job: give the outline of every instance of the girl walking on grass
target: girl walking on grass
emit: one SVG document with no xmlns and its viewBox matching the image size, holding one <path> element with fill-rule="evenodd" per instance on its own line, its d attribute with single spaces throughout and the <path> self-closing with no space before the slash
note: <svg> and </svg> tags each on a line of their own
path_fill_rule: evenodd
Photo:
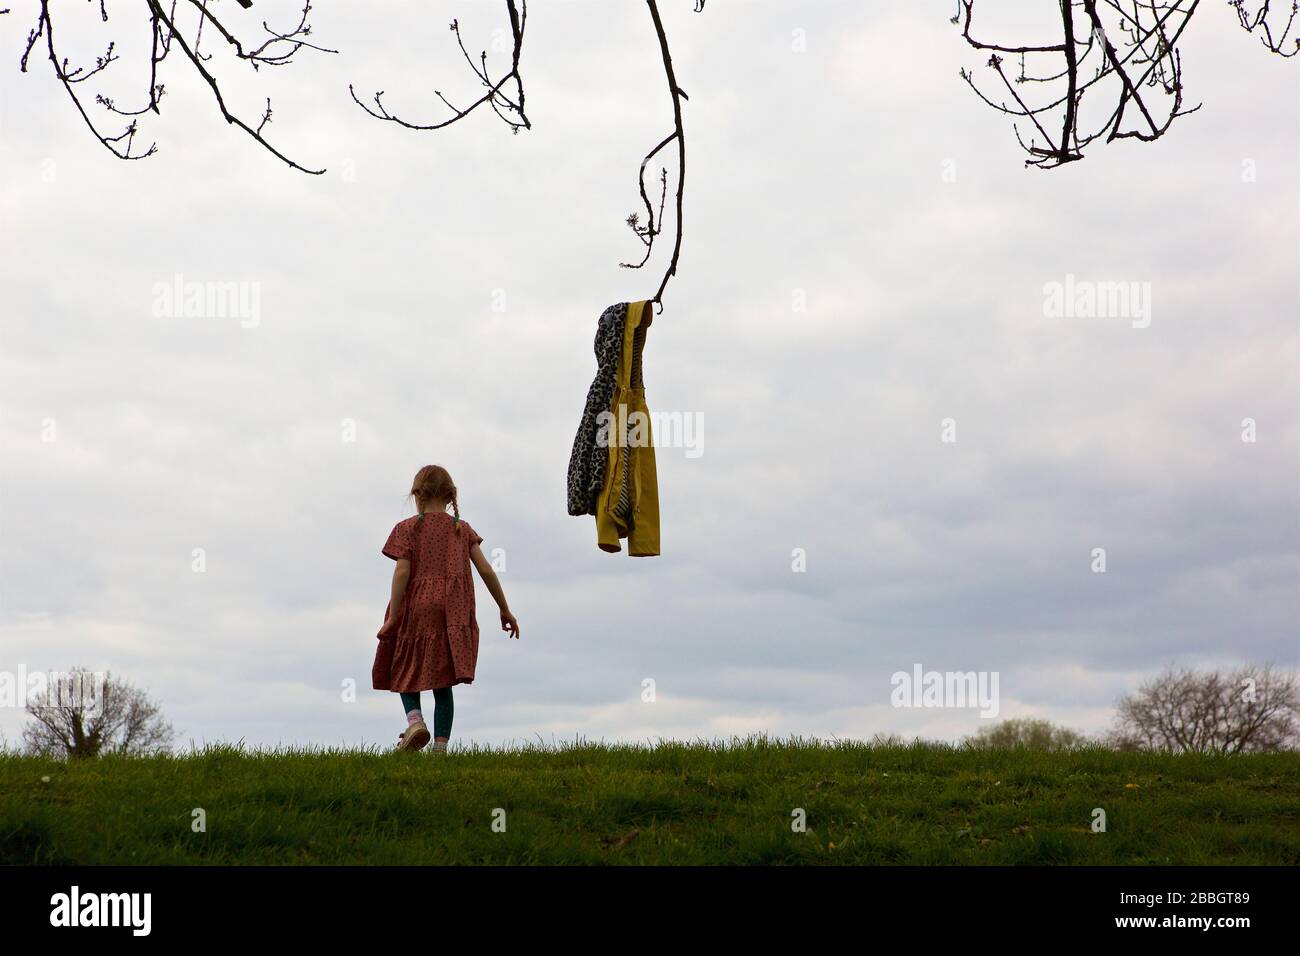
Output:
<svg viewBox="0 0 1300 956">
<path fill-rule="evenodd" d="M 474 681 L 479 641 L 471 563 L 499 606 L 502 629 L 512 638 L 519 638 L 519 623 L 510 611 L 499 579 L 479 547 L 483 539 L 460 517 L 456 487 L 445 467 L 427 464 L 417 472 L 410 491 L 419 513 L 396 524 L 381 552 L 396 561 L 389 602 L 372 671 L 373 688 L 400 693 L 408 725 L 399 738 L 397 750 L 421 751 L 432 737 L 421 712 L 421 691 L 434 692 L 434 752 L 445 752 L 450 735 L 454 710 L 452 686 Z"/>
</svg>

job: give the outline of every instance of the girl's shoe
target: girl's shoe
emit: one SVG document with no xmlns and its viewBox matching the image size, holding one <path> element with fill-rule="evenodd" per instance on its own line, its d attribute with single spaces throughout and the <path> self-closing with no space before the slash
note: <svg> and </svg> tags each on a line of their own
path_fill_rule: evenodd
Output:
<svg viewBox="0 0 1300 956">
<path fill-rule="evenodd" d="M 409 725 L 407 729 L 399 738 L 396 750 L 401 751 L 419 751 L 427 745 L 431 736 L 426 724 L 422 721 L 418 721 Z"/>
<path fill-rule="evenodd" d="M 447 751 L 447 742 L 443 741 L 435 741 L 430 748 L 430 753 L 441 754 L 445 754 Z"/>
</svg>

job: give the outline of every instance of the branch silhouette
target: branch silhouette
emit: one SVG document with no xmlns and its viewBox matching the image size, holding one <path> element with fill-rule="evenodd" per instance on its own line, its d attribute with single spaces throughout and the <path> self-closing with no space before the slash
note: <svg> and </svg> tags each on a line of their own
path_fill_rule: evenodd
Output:
<svg viewBox="0 0 1300 956">
<path fill-rule="evenodd" d="M 37 22 L 29 32 L 19 69 L 26 74 L 35 48 L 41 44 L 57 81 L 63 86 L 86 126 L 100 143 L 121 160 L 140 160 L 157 152 L 156 142 L 140 148 L 136 142 L 140 129 L 138 118 L 148 113 L 159 115 L 166 90 L 159 71 L 174 47 L 208 87 L 223 118 L 291 168 L 318 175 L 325 170 L 303 167 L 268 142 L 263 132 L 272 119 L 270 98 L 255 127 L 228 109 L 212 64 L 213 56 L 202 52 L 205 26 L 218 35 L 229 52 L 256 71 L 263 66 L 281 66 L 290 62 L 295 54 L 305 48 L 328 53 L 336 52 L 309 42 L 311 0 L 304 0 L 298 23 L 288 31 L 275 31 L 264 21 L 257 46 L 247 46 L 210 8 L 217 0 L 140 0 L 147 13 L 149 57 L 141 107 L 121 108 L 109 95 L 95 94 L 92 102 L 106 114 L 126 120 L 118 132 L 103 129 L 91 114 L 79 85 L 106 72 L 119 59 L 114 41 L 108 43 L 105 53 L 97 57 L 93 66 L 75 66 L 60 52 L 56 42 L 55 18 L 50 0 L 39 0 Z M 100 22 L 109 23 L 107 0 L 98 0 Z M 181 27 L 177 10 L 192 12 L 191 22 Z M 237 0 L 244 9 L 250 9 L 253 0 Z"/>
<path fill-rule="evenodd" d="M 958 0 L 954 22 L 971 48 L 985 52 L 1000 94 L 986 93 L 965 67 L 960 75 L 984 104 L 1011 118 L 1016 139 L 1029 156 L 1025 165 L 1048 169 L 1083 159 L 1085 149 L 1099 139 L 1153 141 L 1163 136 L 1177 118 L 1198 111 L 1200 104 L 1186 108 L 1179 42 L 1203 0 L 1054 0 L 1061 24 L 1058 42 L 1028 44 L 984 39 L 975 28 L 975 0 Z M 264 20 L 255 39 L 245 38 L 213 9 L 221 0 L 136 0 L 147 12 L 149 55 L 141 103 L 125 108 L 103 93 L 93 96 L 93 105 L 122 124 L 106 130 L 92 113 L 82 85 L 108 71 L 120 58 L 112 41 L 91 65 L 74 66 L 59 50 L 51 0 L 39 0 L 37 22 L 29 33 L 19 68 L 26 73 L 37 44 L 92 135 L 118 158 L 135 161 L 155 154 L 157 144 L 140 145 L 140 117 L 159 113 L 167 90 L 159 74 L 172 51 L 204 81 L 223 119 L 291 168 L 319 176 L 324 170 L 304 167 L 271 144 L 264 134 L 273 117 L 270 98 L 257 121 L 243 119 L 227 106 L 213 53 L 204 52 L 204 29 L 217 36 L 218 48 L 254 69 L 288 65 L 301 50 L 336 53 L 311 41 L 312 0 L 303 0 L 297 20 L 287 31 L 274 29 Z M 646 175 L 665 149 L 676 144 L 675 232 L 672 253 L 652 300 L 662 311 L 662 297 L 679 264 L 683 235 L 686 139 L 682 104 L 689 99 L 678 83 L 658 0 L 645 0 L 659 47 L 673 113 L 673 129 L 642 158 L 637 181 L 642 210 L 629 215 L 625 221 L 644 249 L 640 260 L 619 265 L 638 270 L 648 263 L 664 226 L 668 187 L 668 166 L 659 164 L 657 205 Z M 505 0 L 511 40 L 510 65 L 493 80 L 486 49 L 472 57 L 455 19 L 449 25 L 464 60 L 484 92 L 468 105 L 458 106 L 436 89 L 434 93 L 451 114 L 442 120 L 414 121 L 388 110 L 380 89 L 365 103 L 349 84 L 351 99 L 370 116 L 414 131 L 445 129 L 487 106 L 513 132 L 531 128 L 520 64 L 527 19 L 527 0 Z M 1300 53 L 1297 0 L 1227 0 L 1242 27 L 1270 51 L 1287 59 Z M 96 0 L 101 21 L 108 23 L 108 0 Z M 236 0 L 244 11 L 251 9 L 255 0 Z M 706 0 L 693 0 L 695 13 L 703 12 Z M 1019 59 L 1018 70 L 1007 68 L 1008 59 Z"/>
<path fill-rule="evenodd" d="M 443 129 L 466 118 L 485 104 L 489 105 L 514 133 L 532 127 L 524 109 L 525 95 L 520 62 L 527 17 L 526 0 L 506 0 L 507 13 L 511 24 L 512 48 L 510 69 L 493 82 L 488 66 L 486 50 L 481 51 L 477 62 L 465 48 L 458 20 L 451 21 L 450 28 L 476 81 L 486 92 L 466 107 L 457 107 L 436 89 L 435 94 L 451 112 L 451 116 L 439 121 L 415 122 L 389 111 L 382 101 L 384 90 L 371 96 L 373 106 L 362 101 L 351 84 L 348 91 L 355 102 L 372 117 L 410 129 L 425 131 Z M 678 159 L 675 242 L 670 261 L 651 301 L 662 307 L 662 296 L 669 280 L 676 272 L 682 246 L 685 166 L 685 137 L 681 105 L 689 97 L 677 84 L 669 45 L 656 0 L 646 0 L 658 43 L 673 109 L 674 129 L 642 159 L 638 181 L 639 192 L 645 211 L 645 221 L 635 212 L 627 217 L 627 224 L 644 247 L 644 255 L 638 263 L 620 262 L 622 268 L 641 268 L 648 262 L 657 236 L 662 232 L 667 190 L 667 167 L 660 168 L 661 193 L 657 213 L 646 190 L 645 172 L 655 156 L 671 143 L 676 142 Z M 695 0 L 694 11 L 703 12 L 706 0 Z M 512 99 L 501 90 L 508 86 L 515 92 Z"/>
<path fill-rule="evenodd" d="M 358 97 L 353 86 L 349 84 L 349 92 L 354 102 L 373 117 L 414 130 L 426 131 L 443 129 L 467 117 L 486 102 L 515 134 L 521 129 L 532 129 L 525 112 L 525 96 L 520 67 L 520 60 L 527 17 L 527 0 L 507 0 L 506 5 L 513 39 L 511 69 L 494 83 L 489 77 L 486 50 L 481 51 L 478 64 L 469 54 L 464 44 L 458 20 L 451 20 L 450 27 L 463 56 L 477 80 L 487 91 L 469 106 L 462 109 L 455 106 L 437 89 L 433 92 L 454 114 L 445 120 L 425 123 L 409 121 L 389 112 L 382 102 L 384 91 L 373 93 L 374 107 L 369 106 Z M 501 88 L 512 81 L 515 91 L 513 99 L 505 95 Z"/>
<path fill-rule="evenodd" d="M 1013 119 L 1013 131 L 1020 146 L 1030 155 L 1025 165 L 1051 169 L 1083 158 L 1083 149 L 1103 136 L 1106 142 L 1129 138 L 1150 142 L 1166 134 L 1176 118 L 1198 111 L 1201 105 L 1184 109 L 1182 68 L 1178 44 L 1202 0 L 1056 0 L 1061 23 L 1061 42 L 1032 44 L 987 41 L 973 32 L 975 0 L 958 0 L 957 14 L 950 21 L 962 27 L 962 36 L 973 49 L 990 52 L 987 63 L 1007 99 L 995 99 L 977 86 L 972 72 L 963 68 L 959 75 L 985 104 Z M 1287 40 L 1298 12 L 1295 0 L 1284 23 L 1278 25 L 1268 0 L 1229 0 L 1246 32 L 1258 33 L 1267 48 L 1289 58 L 1300 48 L 1300 39 Z M 1096 100 L 1101 106 L 1086 122 L 1083 118 L 1086 93 L 1089 106 Z M 1004 66 L 1008 57 L 1019 58 L 1019 71 L 1012 77 Z M 1020 124 L 1032 126 L 1027 142 Z M 1028 91 L 1040 88 L 1046 92 L 1039 98 Z"/>
<path fill-rule="evenodd" d="M 677 83 L 668 42 L 659 12 L 656 0 L 646 0 L 658 39 L 674 115 L 674 130 L 645 156 L 640 166 L 638 185 L 647 220 L 642 224 L 637 213 L 630 214 L 626 220 L 628 225 L 644 245 L 645 254 L 639 263 L 619 263 L 626 268 L 641 268 L 646 264 L 653 250 L 655 237 L 662 232 L 663 213 L 667 189 L 667 167 L 661 167 L 660 177 L 661 189 L 658 218 L 646 191 L 645 172 L 651 161 L 663 148 L 675 141 L 678 148 L 678 171 L 676 195 L 675 242 L 670 261 L 652 301 L 662 310 L 662 296 L 670 278 L 676 274 L 683 237 L 683 216 L 686 163 L 686 145 L 681 103 L 689 98 Z M 706 0 L 696 0 L 695 13 L 703 12 Z"/>
</svg>

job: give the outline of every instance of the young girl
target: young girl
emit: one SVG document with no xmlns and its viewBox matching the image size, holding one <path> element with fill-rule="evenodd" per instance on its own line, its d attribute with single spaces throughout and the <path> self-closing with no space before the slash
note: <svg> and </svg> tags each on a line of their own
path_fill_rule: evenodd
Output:
<svg viewBox="0 0 1300 956">
<path fill-rule="evenodd" d="M 479 642 L 471 564 L 475 567 L 499 607 L 502 629 L 514 638 L 519 638 L 519 624 L 511 613 L 498 577 L 480 549 L 482 538 L 460 517 L 456 488 L 446 468 L 430 464 L 418 470 L 410 491 L 419 513 L 396 524 L 381 552 L 396 561 L 390 599 L 372 672 L 373 688 L 400 693 L 409 726 L 399 738 L 397 749 L 417 751 L 427 746 L 431 735 L 421 713 L 420 691 L 434 691 L 434 752 L 445 752 L 453 719 L 452 685 L 473 682 Z"/>
</svg>

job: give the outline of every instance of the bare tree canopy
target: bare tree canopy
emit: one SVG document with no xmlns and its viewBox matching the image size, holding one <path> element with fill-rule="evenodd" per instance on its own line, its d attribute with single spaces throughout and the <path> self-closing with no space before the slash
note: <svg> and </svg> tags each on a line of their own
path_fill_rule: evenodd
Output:
<svg viewBox="0 0 1300 956">
<path fill-rule="evenodd" d="M 27 752 L 41 755 L 78 758 L 112 754 L 147 754 L 169 749 L 174 736 L 173 728 L 162 716 L 160 707 L 142 690 L 108 672 L 99 673 L 76 667 L 28 703 L 27 711 L 34 720 L 23 728 L 23 740 Z"/>
<path fill-rule="evenodd" d="M 288 166 L 314 175 L 325 170 L 306 168 L 288 157 L 265 138 L 265 130 L 273 117 L 270 98 L 257 121 L 243 119 L 228 108 L 222 93 L 213 54 L 204 51 L 205 39 L 225 48 L 228 55 L 256 70 L 287 65 L 302 48 L 334 53 L 309 41 L 311 1 L 304 0 L 297 23 L 278 30 L 262 20 L 259 31 L 230 26 L 212 10 L 217 0 L 142 0 L 130 5 L 132 14 L 143 4 L 146 15 L 142 22 L 147 32 L 147 63 L 135 65 L 142 87 L 137 103 L 121 105 L 112 97 L 95 93 L 92 101 L 108 117 L 105 123 L 92 118 L 83 84 L 105 72 L 120 59 L 116 41 L 109 41 L 104 54 L 97 56 L 94 65 L 75 65 L 59 48 L 54 5 L 48 0 L 39 0 L 36 23 L 30 30 L 19 67 L 26 73 L 34 56 L 44 55 L 56 80 L 64 87 L 78 113 L 96 138 L 117 157 L 124 160 L 140 160 L 156 153 L 156 142 L 143 147 L 138 141 L 139 118 L 149 113 L 160 115 L 166 88 L 160 73 L 171 56 L 201 76 L 226 123 L 236 126 Z M 109 0 L 94 0 L 102 23 L 109 23 Z M 251 8 L 252 0 L 238 0 L 243 9 Z M 68 6 L 62 6 L 58 13 L 67 14 Z M 239 39 L 250 32 L 254 37 Z"/>
<path fill-rule="evenodd" d="M 103 73 L 120 58 L 114 41 L 92 66 L 75 66 L 56 44 L 56 24 L 50 0 L 39 0 L 36 24 L 31 28 L 20 66 L 26 73 L 39 43 L 56 79 L 63 85 L 81 117 L 96 138 L 119 159 L 140 160 L 157 152 L 156 142 L 141 146 L 139 118 L 147 113 L 160 114 L 166 88 L 159 74 L 175 46 L 183 63 L 199 74 L 227 123 L 238 128 L 291 168 L 318 176 L 326 169 L 305 167 L 271 144 L 264 134 L 273 114 L 270 97 L 257 121 L 243 119 L 226 105 L 214 53 L 204 51 L 205 30 L 230 57 L 253 68 L 288 65 L 303 48 L 326 53 L 338 52 L 311 42 L 311 0 L 304 0 L 296 22 L 278 30 L 263 19 L 256 28 L 239 22 L 240 13 L 218 15 L 219 0 L 137 0 L 146 6 L 150 50 L 146 67 L 138 71 L 145 80 L 138 105 L 120 108 L 113 98 L 97 93 L 92 102 L 118 123 L 108 130 L 93 118 L 81 85 Z M 520 65 L 528 14 L 526 0 L 505 0 L 511 40 L 510 65 L 494 80 L 486 49 L 475 58 L 466 47 L 458 19 L 449 24 L 462 56 L 484 93 L 467 105 L 457 106 L 438 89 L 434 94 L 451 115 L 441 119 L 409 120 L 392 112 L 384 105 L 382 89 L 363 101 L 352 84 L 347 87 L 352 100 L 374 118 L 416 131 L 440 131 L 468 117 L 487 105 L 513 133 L 533 128 L 525 110 L 525 87 Z M 669 279 L 676 273 L 682 244 L 686 148 L 681 103 L 688 98 L 677 82 L 665 31 L 656 0 L 645 0 L 662 59 L 673 111 L 673 129 L 641 162 L 638 184 L 645 217 L 633 212 L 626 221 L 645 249 L 640 262 L 619 264 L 628 268 L 641 268 L 649 260 L 656 237 L 662 233 L 668 174 L 666 166 L 660 169 L 661 194 L 657 213 L 646 190 L 645 172 L 658 153 L 674 142 L 677 146 L 676 231 L 671 257 L 651 301 L 660 304 Z M 109 22 L 109 0 L 94 0 L 103 23 Z M 693 0 L 695 12 L 703 12 L 706 0 Z M 238 0 L 240 6 L 249 11 L 255 0 Z"/>
<path fill-rule="evenodd" d="M 1137 692 L 1119 701 L 1117 724 L 1110 741 L 1119 749 L 1239 753 L 1290 750 L 1300 747 L 1300 698 L 1295 674 L 1262 667 L 1247 666 L 1226 674 L 1172 668 L 1144 684 Z"/>
<path fill-rule="evenodd" d="M 1056 0 L 1061 26 L 1060 41 L 1034 44 L 988 40 L 973 31 L 976 0 L 958 0 L 958 11 L 951 21 L 961 26 L 963 38 L 975 49 L 991 52 L 986 66 L 997 76 L 998 96 L 1009 95 L 1011 101 L 996 99 L 980 90 L 971 71 L 962 68 L 961 76 L 984 103 L 1012 118 L 1016 139 L 1030 156 L 1025 165 L 1051 169 L 1083 158 L 1083 149 L 1104 135 L 1106 142 L 1128 138 L 1151 142 L 1166 134 L 1176 118 L 1197 111 L 1201 106 L 1185 107 L 1179 40 L 1203 0 Z M 1296 0 L 1275 6 L 1268 0 L 1229 0 L 1244 30 L 1259 35 L 1264 46 L 1283 57 L 1294 56 L 1300 48 L 1300 38 L 1290 36 L 1297 14 Z M 1005 67 L 1007 57 L 1018 58 L 1019 70 L 1011 77 Z M 1085 93 L 1089 112 L 1085 120 Z"/>
<path fill-rule="evenodd" d="M 1025 164 L 1046 169 L 1082 159 L 1084 147 L 1104 136 L 1106 142 L 1126 138 L 1151 141 L 1164 135 L 1176 119 L 1201 107 L 1186 107 L 1178 42 L 1203 0 L 1043 0 L 1059 13 L 1062 34 L 1058 42 L 1027 44 L 983 39 L 973 25 L 976 0 L 959 0 L 954 22 L 972 48 L 991 53 L 987 62 L 1010 101 L 982 93 L 968 69 L 960 75 L 986 104 L 1012 117 L 1016 137 L 1030 157 Z M 38 48 L 92 134 L 119 159 L 138 160 L 155 154 L 157 143 L 141 144 L 139 121 L 146 113 L 160 114 L 166 88 L 160 74 L 170 56 L 199 75 L 223 117 L 290 168 L 317 175 L 325 169 L 305 167 L 271 144 L 265 135 L 273 115 L 270 97 L 257 119 L 244 119 L 228 107 L 222 92 L 217 54 L 204 48 L 204 42 L 254 70 L 288 65 L 300 51 L 338 52 L 312 42 L 311 0 L 303 0 L 296 21 L 277 28 L 255 14 L 220 8 L 221 0 L 138 0 L 127 9 L 146 8 L 147 63 L 135 65 L 142 87 L 137 103 L 120 106 L 113 97 L 95 93 L 92 104 L 109 117 L 94 117 L 82 85 L 103 73 L 120 58 L 112 41 L 92 65 L 75 65 L 59 49 L 51 0 L 37 0 L 37 16 L 19 66 L 26 73 Z M 454 18 L 449 26 L 482 94 L 460 107 L 438 90 L 433 91 L 450 116 L 411 121 L 387 109 L 382 89 L 363 100 L 349 84 L 350 98 L 373 118 L 418 131 L 441 130 L 488 106 L 513 133 L 533 128 L 526 112 L 521 58 L 528 16 L 526 0 L 504 0 L 512 39 L 508 69 L 490 66 L 486 49 L 473 57 Z M 664 225 L 668 180 L 667 166 L 659 166 L 657 207 L 645 173 L 664 149 L 676 143 L 675 238 L 671 256 L 651 301 L 662 307 L 663 292 L 677 270 L 682 245 L 686 148 L 682 103 L 689 98 L 678 83 L 657 0 L 645 0 L 662 58 L 673 114 L 673 129 L 643 157 L 638 177 L 641 211 L 631 213 L 625 221 L 644 249 L 640 261 L 619 263 L 634 270 L 646 265 Z M 1298 3 L 1275 4 L 1274 0 L 1229 0 L 1243 29 L 1258 36 L 1266 48 L 1286 58 L 1300 52 L 1300 38 L 1293 36 Z M 107 24 L 111 0 L 90 0 Z M 1007 57 L 1019 58 L 1019 71 L 1013 78 L 1004 67 Z M 237 0 L 244 12 L 252 9 L 255 0 Z M 706 0 L 692 0 L 695 12 L 703 12 Z M 1020 90 L 1042 90 L 1041 98 Z"/>
</svg>

